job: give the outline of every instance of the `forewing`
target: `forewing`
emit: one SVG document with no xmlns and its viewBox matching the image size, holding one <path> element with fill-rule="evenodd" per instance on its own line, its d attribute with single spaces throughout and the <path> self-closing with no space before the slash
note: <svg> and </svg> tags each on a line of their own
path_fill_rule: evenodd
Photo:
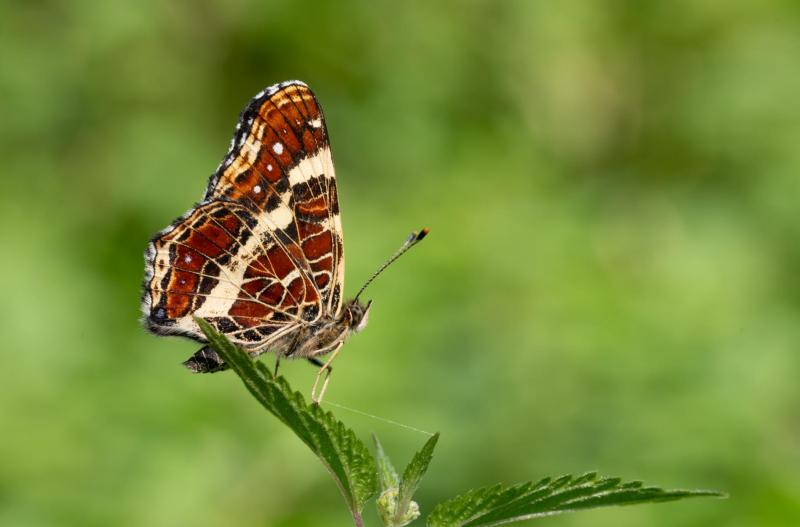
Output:
<svg viewBox="0 0 800 527">
<path fill-rule="evenodd" d="M 320 106 L 312 91 L 303 82 L 291 81 L 273 86 L 258 94 L 242 112 L 230 149 L 217 171 L 210 179 L 205 200 L 223 199 L 235 201 L 257 215 L 264 215 L 273 230 L 275 242 L 285 247 L 300 271 L 308 274 L 321 299 L 318 315 L 339 313 L 344 269 L 342 235 L 335 176 L 325 120 Z"/>
</svg>

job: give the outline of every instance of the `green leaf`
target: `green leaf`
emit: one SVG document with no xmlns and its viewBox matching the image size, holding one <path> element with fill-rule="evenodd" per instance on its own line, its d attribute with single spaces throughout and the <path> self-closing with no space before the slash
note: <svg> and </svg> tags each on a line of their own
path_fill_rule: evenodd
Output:
<svg viewBox="0 0 800 527">
<path fill-rule="evenodd" d="M 389 458 L 385 453 L 377 435 L 372 435 L 375 444 L 377 465 L 381 492 L 376 502 L 377 510 L 382 523 L 386 527 L 396 527 L 395 517 L 396 515 L 400 481 L 397 473 Z M 411 521 L 419 515 L 417 511 L 417 515 Z"/>
<path fill-rule="evenodd" d="M 363 525 L 361 512 L 366 501 L 376 493 L 377 486 L 375 461 L 364 444 L 347 428 L 330 413 L 323 410 L 316 404 L 308 404 L 300 393 L 294 392 L 283 377 L 274 377 L 271 371 L 261 363 L 255 363 L 248 354 L 231 343 L 204 320 L 195 318 L 212 347 L 237 374 L 254 397 L 270 412 L 293 431 L 320 459 L 335 481 L 350 510 L 356 525 Z"/>
<path fill-rule="evenodd" d="M 398 475 L 388 456 L 386 455 L 380 442 L 377 436 L 373 433 L 372 437 L 375 445 L 378 475 L 381 492 L 391 489 L 399 489 L 400 480 Z"/>
<path fill-rule="evenodd" d="M 438 440 L 438 432 L 429 439 L 420 451 L 416 453 L 405 470 L 402 479 L 399 478 L 387 455 L 386 455 L 378 438 L 373 433 L 379 470 L 379 478 L 381 482 L 381 493 L 377 503 L 378 512 L 383 524 L 388 527 L 402 527 L 419 517 L 419 508 L 417 503 L 411 500 L 432 458 L 433 451 Z"/>
<path fill-rule="evenodd" d="M 402 527 L 419 518 L 419 505 L 411 499 L 419 486 L 420 481 L 427 470 L 433 456 L 433 450 L 439 438 L 439 434 L 434 434 L 413 457 L 403 473 L 402 480 L 397 476 L 397 472 L 385 452 L 377 436 L 373 433 L 372 437 L 375 442 L 375 449 L 378 462 L 378 477 L 381 483 L 381 494 L 378 498 L 377 507 L 381 522 L 387 527 Z"/>
<path fill-rule="evenodd" d="M 722 497 L 723 493 L 710 490 L 665 490 L 654 487 L 645 487 L 638 481 L 624 483 L 618 478 L 598 478 L 597 473 L 589 473 L 578 477 L 566 476 L 553 480 L 546 478 L 536 483 L 530 482 L 508 487 L 500 484 L 468 492 L 437 505 L 427 520 L 429 527 L 467 527 L 492 526 L 562 513 L 607 506 L 667 501 L 693 497 L 711 496 Z"/>
<path fill-rule="evenodd" d="M 437 433 L 430 437 L 420 450 L 415 454 L 404 471 L 399 487 L 398 504 L 396 514 L 398 520 L 406 514 L 411 503 L 411 500 L 419 485 L 421 479 L 427 470 L 433 455 L 433 451 L 439 439 L 439 434 Z"/>
</svg>

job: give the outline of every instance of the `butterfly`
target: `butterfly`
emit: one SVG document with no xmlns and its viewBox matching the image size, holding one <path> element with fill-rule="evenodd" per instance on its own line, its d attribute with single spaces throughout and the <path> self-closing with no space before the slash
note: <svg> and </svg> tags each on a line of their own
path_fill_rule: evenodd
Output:
<svg viewBox="0 0 800 527">
<path fill-rule="evenodd" d="M 305 358 L 319 367 L 311 397 L 318 404 L 328 384 L 332 363 L 346 339 L 366 327 L 371 302 L 362 303 L 358 297 L 375 277 L 399 256 L 426 236 L 428 229 L 412 233 L 398 251 L 372 275 L 353 299 L 343 302 L 344 250 L 336 180 L 326 124 L 319 101 L 307 85 L 299 81 L 286 81 L 259 92 L 242 111 L 229 150 L 210 179 L 203 199 L 150 240 L 145 253 L 145 276 L 141 303 L 144 326 L 157 335 L 178 335 L 208 344 L 195 319 L 201 318 L 254 357 L 270 350 L 277 354 L 276 369 L 281 358 Z M 190 371 L 207 373 L 227 369 L 222 358 L 207 344 L 184 363 Z M 317 387 L 323 372 L 328 372 L 318 394 Z M 319 359 L 330 354 L 325 364 Z"/>
</svg>

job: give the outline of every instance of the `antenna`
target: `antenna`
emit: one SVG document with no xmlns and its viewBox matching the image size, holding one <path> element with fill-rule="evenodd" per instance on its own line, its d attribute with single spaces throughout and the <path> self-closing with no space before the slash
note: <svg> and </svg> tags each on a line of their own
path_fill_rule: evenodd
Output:
<svg viewBox="0 0 800 527">
<path fill-rule="evenodd" d="M 424 228 L 419 231 L 412 232 L 398 250 L 376 270 L 373 274 L 364 284 L 353 299 L 356 301 L 363 292 L 374 280 L 380 274 L 390 265 L 412 247 L 422 240 L 429 232 L 429 228 Z"/>
</svg>

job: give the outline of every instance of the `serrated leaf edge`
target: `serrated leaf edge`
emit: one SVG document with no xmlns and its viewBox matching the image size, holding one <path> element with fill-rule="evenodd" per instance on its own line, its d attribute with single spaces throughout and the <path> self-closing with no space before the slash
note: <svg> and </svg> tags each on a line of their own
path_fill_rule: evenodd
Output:
<svg viewBox="0 0 800 527">
<path fill-rule="evenodd" d="M 621 506 L 639 503 L 668 501 L 691 497 L 725 497 L 723 493 L 711 490 L 662 489 L 657 487 L 644 487 L 641 481 L 624 482 L 619 478 L 599 478 L 596 473 L 590 472 L 577 477 L 563 476 L 552 480 L 545 478 L 536 483 L 523 483 L 506 487 L 500 484 L 468 491 L 436 506 L 428 517 L 428 525 L 432 527 L 488 527 L 557 514 L 605 506 Z M 552 509 L 514 515 L 514 510 L 521 507 L 541 506 L 548 500 L 554 500 Z M 629 495 L 617 501 L 604 504 L 603 499 L 615 495 L 620 497 Z M 561 502 L 557 497 L 575 493 L 576 495 Z M 590 495 L 582 495 L 581 491 L 591 491 Z M 449 512 L 448 508 L 456 509 Z"/>
<path fill-rule="evenodd" d="M 235 346 L 203 319 L 195 318 L 211 345 L 237 374 L 250 392 L 265 408 L 289 428 L 311 449 L 334 479 L 357 524 L 361 523 L 360 514 L 367 500 L 376 493 L 377 487 L 374 459 L 365 445 L 356 437 L 355 433 L 340 422 L 330 412 L 326 412 L 315 404 L 309 405 L 300 393 L 292 390 L 287 381 L 281 377 L 276 378 L 266 366 L 253 360 L 246 352 Z M 325 451 L 336 453 L 331 459 Z"/>
</svg>

